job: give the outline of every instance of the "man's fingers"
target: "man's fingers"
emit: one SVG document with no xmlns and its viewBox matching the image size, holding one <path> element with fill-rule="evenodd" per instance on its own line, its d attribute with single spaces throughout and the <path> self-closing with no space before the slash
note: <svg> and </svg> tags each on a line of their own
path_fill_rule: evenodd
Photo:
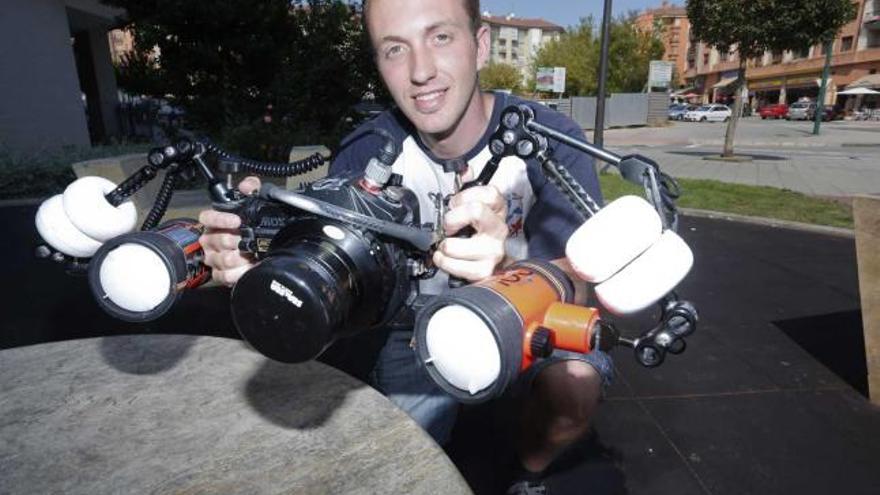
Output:
<svg viewBox="0 0 880 495">
<path fill-rule="evenodd" d="M 224 271 L 252 264 L 252 259 L 244 255 L 240 251 L 234 250 L 226 251 L 205 251 L 205 264 L 212 267 L 215 271 L 219 270 Z"/>
<path fill-rule="evenodd" d="M 239 191 L 246 195 L 250 195 L 254 191 L 261 187 L 261 182 L 259 178 L 254 176 L 248 176 L 243 179 L 239 183 L 238 187 Z"/>
<path fill-rule="evenodd" d="M 503 260 L 505 255 L 504 243 L 495 238 L 478 234 L 470 238 L 446 238 L 440 246 L 439 250 L 444 256 L 469 261 L 474 261 L 489 260 L 493 267 Z"/>
<path fill-rule="evenodd" d="M 495 186 L 479 186 L 466 189 L 452 196 L 449 203 L 450 208 L 454 208 L 472 203 L 478 203 L 486 205 L 493 212 L 502 216 L 506 216 L 506 202 Z"/>
<path fill-rule="evenodd" d="M 490 209 L 487 205 L 480 203 L 471 203 L 449 210 L 444 218 L 444 225 L 445 231 L 449 234 L 453 234 L 466 226 L 471 225 L 475 228 L 477 232 L 489 235 L 498 238 L 503 238 L 507 236 L 508 228 L 502 216 Z"/>
<path fill-rule="evenodd" d="M 199 215 L 199 222 L 210 229 L 237 229 L 241 224 L 241 219 L 236 215 L 230 213 L 220 212 L 213 210 L 202 210 Z"/>
<path fill-rule="evenodd" d="M 245 265 L 226 270 L 214 270 L 212 273 L 212 278 L 217 282 L 223 285 L 231 287 L 253 266 L 251 265 Z"/>
<path fill-rule="evenodd" d="M 203 249 L 217 251 L 238 250 L 241 239 L 239 235 L 217 230 L 216 232 L 211 232 L 200 237 L 200 243 Z"/>
<path fill-rule="evenodd" d="M 443 254 L 441 251 L 435 251 L 433 258 L 434 264 L 439 268 L 452 276 L 458 277 L 472 282 L 481 280 L 491 276 L 494 272 L 495 264 L 489 260 L 473 261 L 452 258 Z"/>
</svg>

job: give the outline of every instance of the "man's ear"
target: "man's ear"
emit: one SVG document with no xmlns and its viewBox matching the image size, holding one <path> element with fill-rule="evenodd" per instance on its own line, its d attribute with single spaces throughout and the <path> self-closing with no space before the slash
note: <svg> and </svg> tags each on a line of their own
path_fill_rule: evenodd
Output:
<svg viewBox="0 0 880 495">
<path fill-rule="evenodd" d="M 488 62 L 490 50 L 490 28 L 486 25 L 481 25 L 476 32 L 477 56 L 477 71 L 481 70 Z"/>
</svg>

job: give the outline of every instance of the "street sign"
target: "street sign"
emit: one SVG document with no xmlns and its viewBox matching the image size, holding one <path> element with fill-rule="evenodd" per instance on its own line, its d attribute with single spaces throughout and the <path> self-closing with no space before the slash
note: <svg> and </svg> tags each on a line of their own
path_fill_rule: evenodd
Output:
<svg viewBox="0 0 880 495">
<path fill-rule="evenodd" d="M 649 69 L 649 87 L 658 87 L 667 88 L 671 85 L 674 65 L 671 62 L 655 60 L 650 62 Z"/>
<path fill-rule="evenodd" d="M 557 93 L 565 93 L 566 67 L 541 67 L 537 69 L 536 78 L 536 90 Z"/>
</svg>

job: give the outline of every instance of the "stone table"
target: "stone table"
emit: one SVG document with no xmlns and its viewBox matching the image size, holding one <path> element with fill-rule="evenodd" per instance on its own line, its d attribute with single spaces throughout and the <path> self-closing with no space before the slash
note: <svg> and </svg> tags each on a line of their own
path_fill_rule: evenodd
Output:
<svg viewBox="0 0 880 495">
<path fill-rule="evenodd" d="M 375 390 L 336 369 L 317 362 L 289 365 L 270 361 L 238 341 L 218 338 L 169 335 L 138 335 L 67 341 L 0 351 L 0 493 L 151 493 L 221 493 L 228 494 L 287 493 L 320 494 L 426 493 L 467 494 L 470 489 L 443 451 L 403 412 Z"/>
</svg>

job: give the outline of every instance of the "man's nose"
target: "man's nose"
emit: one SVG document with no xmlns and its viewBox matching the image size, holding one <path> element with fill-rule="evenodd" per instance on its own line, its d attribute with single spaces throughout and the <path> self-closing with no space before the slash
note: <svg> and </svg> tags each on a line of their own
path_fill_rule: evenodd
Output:
<svg viewBox="0 0 880 495">
<path fill-rule="evenodd" d="M 410 74 L 411 81 L 415 84 L 425 84 L 435 77 L 436 73 L 436 67 L 433 55 L 427 47 L 419 47 L 413 51 L 412 63 Z"/>
</svg>

